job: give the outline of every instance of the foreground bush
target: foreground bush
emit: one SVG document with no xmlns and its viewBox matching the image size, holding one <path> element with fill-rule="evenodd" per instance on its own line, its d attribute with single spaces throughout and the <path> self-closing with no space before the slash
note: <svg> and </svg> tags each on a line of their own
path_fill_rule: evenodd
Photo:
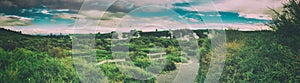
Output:
<svg viewBox="0 0 300 83">
<path fill-rule="evenodd" d="M 14 51 L 8 52 L 5 51 L 0 48 L 0 67 L 1 65 L 0 72 L 0 80 L 10 83 L 24 83 L 30 82 L 30 83 L 34 82 L 35 83 L 56 82 L 79 82 L 79 80 L 74 69 L 73 68 L 69 60 L 65 60 L 53 58 L 44 53 L 36 53 L 28 50 L 22 49 L 18 49 Z"/>
</svg>

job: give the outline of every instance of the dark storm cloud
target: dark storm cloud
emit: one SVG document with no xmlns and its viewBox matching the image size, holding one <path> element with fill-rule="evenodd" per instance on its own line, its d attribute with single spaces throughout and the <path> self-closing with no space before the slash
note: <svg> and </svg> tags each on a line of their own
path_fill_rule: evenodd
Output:
<svg viewBox="0 0 300 83">
<path fill-rule="evenodd" d="M 83 1 L 84 0 L 0 0 L 0 8 L 3 9 L 15 9 L 28 8 L 42 6 L 47 6 L 51 8 L 60 9 L 68 8 L 69 9 L 78 9 L 80 8 Z"/>
<path fill-rule="evenodd" d="M 134 3 L 125 1 L 124 1 L 119 0 L 115 2 L 108 8 L 108 11 L 115 12 L 123 12 L 127 13 L 131 11 L 132 10 L 133 10 L 139 6 L 136 6 Z"/>
<path fill-rule="evenodd" d="M 4 10 L 19 9 L 36 7 L 47 6 L 48 8 L 55 9 L 68 9 L 79 10 L 84 2 L 85 5 L 86 3 L 85 10 L 93 10 L 106 9 L 101 11 L 119 12 L 128 12 L 138 7 L 133 3 L 121 0 L 117 0 L 116 2 L 103 0 L 0 0 L 0 9 Z M 111 4 L 112 3 L 114 4 Z"/>
<path fill-rule="evenodd" d="M 190 7 L 192 5 L 188 2 L 184 2 L 180 3 L 176 3 L 172 4 L 174 6 L 186 7 Z"/>
</svg>

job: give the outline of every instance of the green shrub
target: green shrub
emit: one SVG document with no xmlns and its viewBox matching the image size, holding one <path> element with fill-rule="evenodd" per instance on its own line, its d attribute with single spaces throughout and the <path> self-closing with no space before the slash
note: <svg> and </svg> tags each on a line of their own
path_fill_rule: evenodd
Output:
<svg viewBox="0 0 300 83">
<path fill-rule="evenodd" d="M 184 57 L 180 56 L 168 55 L 167 55 L 166 59 L 172 61 L 177 62 L 175 63 L 183 62 L 184 63 L 188 62 L 188 59 Z"/>
<path fill-rule="evenodd" d="M 73 82 L 79 82 L 79 80 L 77 76 L 75 71 L 72 66 L 70 68 L 70 64 L 62 63 L 61 59 L 56 59 L 51 57 L 44 53 L 37 53 L 24 49 L 18 49 L 15 51 L 10 52 L 6 52 L 1 49 L 0 50 L 1 54 L 0 59 L 1 69 L 0 80 L 7 82 L 17 83 L 22 82 Z"/>
<path fill-rule="evenodd" d="M 175 63 L 171 61 L 167 61 L 165 64 L 165 66 L 163 70 L 166 71 L 171 71 L 176 69 L 176 67 Z"/>
</svg>

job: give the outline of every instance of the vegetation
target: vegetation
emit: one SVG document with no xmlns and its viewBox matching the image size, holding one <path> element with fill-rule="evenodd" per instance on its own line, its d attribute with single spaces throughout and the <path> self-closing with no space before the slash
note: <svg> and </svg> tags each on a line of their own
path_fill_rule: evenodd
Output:
<svg viewBox="0 0 300 83">
<path fill-rule="evenodd" d="M 21 48 L 19 49 L 15 49 L 17 50 L 7 52 L 2 49 L 0 49 L 1 57 L 0 55 L 1 61 L 0 77 L 3 83 L 4 82 L 12 83 L 25 82 L 29 82 L 27 83 L 36 82 L 79 82 L 76 72 L 72 67 L 70 61 L 72 60 L 71 58 L 59 59 L 50 57 L 48 54 L 44 53 L 32 52 L 32 51 Z"/>
<path fill-rule="evenodd" d="M 227 46 L 226 63 L 223 70 L 222 75 L 219 81 L 222 82 L 266 82 L 270 83 L 277 82 L 299 82 L 299 61 L 300 59 L 298 53 L 293 53 L 291 48 L 275 41 L 279 37 L 275 35 L 276 33 L 270 31 L 252 32 L 247 32 L 227 31 Z M 210 64 L 210 60 L 214 58 L 209 53 L 201 57 L 200 61 L 201 67 L 198 73 L 198 82 L 203 82 L 207 73 L 208 69 L 207 69 Z"/>
<path fill-rule="evenodd" d="M 0 46 L 1 60 L 0 58 L 1 70 L 1 80 L 9 80 L 6 82 L 79 82 L 80 80 L 78 76 L 72 61 L 71 51 L 72 46 L 72 42 L 69 36 L 65 35 L 55 35 L 51 34 L 48 36 L 41 36 L 25 35 L 20 32 L 11 31 L 6 29 L 0 29 Z M 131 60 L 133 65 L 132 67 L 128 66 L 125 70 L 137 72 L 148 77 L 153 77 L 152 73 L 159 73 L 176 70 L 176 64 L 174 63 L 187 62 L 187 59 L 183 56 L 180 55 L 180 50 L 177 39 L 161 38 L 149 35 L 146 37 L 133 38 L 128 42 L 129 44 L 124 43 L 120 40 L 119 43 L 113 44 L 111 38 L 108 37 L 114 33 L 109 33 L 107 34 L 96 35 L 95 44 L 95 49 L 97 60 L 100 62 L 106 60 L 112 60 L 116 57 L 111 53 L 118 53 L 121 55 L 126 55 L 126 50 L 118 49 L 120 47 L 128 47 L 129 51 L 129 57 L 124 58 L 127 60 Z M 154 78 L 150 78 L 146 80 L 138 80 L 133 78 L 129 72 L 129 74 L 125 74 L 119 69 L 118 64 L 110 63 L 105 63 L 98 66 L 108 78 L 110 82 L 154 82 L 157 80 Z M 167 53 L 164 55 L 167 60 L 159 60 L 162 56 L 148 56 L 149 53 Z M 158 58 L 158 61 L 151 61 L 150 58 Z M 77 47 L 88 47 L 85 45 L 74 45 Z M 160 64 L 164 63 L 163 69 L 161 69 Z M 78 42 L 86 42 L 85 40 L 81 40 Z M 85 65 L 79 64 L 80 67 Z"/>
<path fill-rule="evenodd" d="M 19 32 L 15 32 L 3 29 L 0 29 L 0 39 L 1 37 L 0 44 L 0 67 L 1 65 L 0 74 L 0 78 L 3 82 L 7 83 L 14 82 L 12 83 L 25 82 L 79 82 L 76 72 L 72 65 L 72 59 L 69 52 L 66 50 L 70 50 L 70 43 L 70 39 L 65 38 L 65 36 L 57 37 L 46 37 L 38 36 L 24 35 Z M 67 43 L 65 42 L 69 42 L 69 44 Z"/>
<path fill-rule="evenodd" d="M 273 21 L 274 22 L 270 23 L 270 27 L 274 29 L 275 30 L 277 34 L 276 35 L 282 38 L 279 40 L 278 41 L 282 44 L 286 45 L 296 50 L 299 49 L 300 42 L 296 42 L 299 41 L 300 29 L 300 15 L 299 17 L 300 9 L 300 1 L 298 0 L 288 0 L 288 3 L 283 4 L 284 6 L 284 7 L 283 11 L 277 11 L 273 10 L 275 14 L 274 18 L 273 16 Z M 289 41 L 286 41 L 287 40 Z"/>
<path fill-rule="evenodd" d="M 227 45 L 226 62 L 219 82 L 265 82 L 269 83 L 278 82 L 284 82 L 292 83 L 300 81 L 300 58 L 299 29 L 300 19 L 299 15 L 300 11 L 299 1 L 295 0 L 290 0 L 289 3 L 284 4 L 284 10 L 280 12 L 275 11 L 274 20 L 270 25 L 275 31 L 260 31 L 242 32 L 235 30 L 226 31 L 227 37 L 226 47 Z M 211 64 L 210 61 L 217 58 L 211 56 L 212 52 L 210 40 L 205 34 L 202 34 L 208 30 L 195 30 L 196 33 L 200 38 L 195 41 L 188 41 L 181 43 L 175 38 L 181 35 L 172 36 L 169 31 L 145 32 L 134 32 L 132 36 L 138 36 L 139 33 L 141 37 L 133 37 L 129 40 L 112 41 L 115 37 L 115 32 L 103 34 L 99 33 L 95 35 L 95 48 L 94 48 L 98 62 L 115 59 L 117 57 L 113 55 L 129 55 L 127 56 L 118 56 L 118 58 L 122 58 L 129 62 L 124 62 L 124 65 L 121 65 L 116 62 L 109 62 L 98 65 L 97 67 L 101 68 L 102 72 L 98 72 L 108 77 L 108 82 L 113 83 L 123 82 L 126 83 L 153 83 L 157 82 L 157 78 L 153 78 L 154 73 L 166 74 L 177 69 L 176 66 L 177 63 L 187 63 L 190 59 L 184 55 L 198 55 L 200 64 L 200 66 L 197 78 L 194 82 L 201 83 L 205 81 L 209 66 L 217 64 Z M 81 82 L 73 63 L 72 52 L 72 43 L 71 38 L 67 35 L 57 35 L 41 36 L 25 35 L 20 32 L 17 32 L 4 29 L 0 29 L 0 80 L 5 83 L 34 82 L 70 82 L 79 83 Z M 134 75 L 139 75 L 146 78 L 145 80 L 139 80 L 134 78 Z M 166 53 L 159 56 L 148 56 L 154 53 Z M 84 48 L 89 46 L 87 45 L 79 45 L 73 45 Z M 163 69 L 157 65 L 161 64 L 161 62 L 164 62 Z M 165 56 L 166 60 L 160 60 L 160 56 Z M 189 45 L 193 45 L 198 42 L 199 47 L 191 46 Z M 176 33 L 180 33 L 180 29 L 173 32 Z M 90 73 L 95 70 L 90 71 L 86 71 L 83 73 Z M 85 42 L 89 40 L 81 40 L 78 42 Z M 120 49 L 128 47 L 129 54 L 126 49 Z M 154 61 L 150 59 L 157 58 L 158 60 Z M 188 46 L 186 47 L 180 47 L 180 45 Z M 79 64 L 81 66 L 85 65 Z"/>
<path fill-rule="evenodd" d="M 300 13 L 300 9 L 299 0 L 289 0 L 289 2 L 284 4 L 284 10 L 280 12 L 274 11 L 275 13 L 273 21 L 269 24 L 273 31 L 268 31 L 246 32 L 230 31 L 226 31 L 227 37 L 227 46 L 226 63 L 219 81 L 222 82 L 265 82 L 269 83 L 280 82 L 285 82 L 292 83 L 300 81 L 300 55 L 299 57 L 300 49 L 299 39 L 300 27 L 300 21 L 298 13 Z M 208 70 L 208 65 L 216 65 L 214 64 L 210 64 L 210 60 L 215 58 L 211 57 L 209 47 L 205 46 L 211 44 L 208 42 L 204 42 L 202 47 L 200 51 L 205 53 L 201 53 L 201 57 L 200 62 L 202 68 L 199 69 L 198 76 L 196 82 L 204 82 L 206 74 Z"/>
</svg>

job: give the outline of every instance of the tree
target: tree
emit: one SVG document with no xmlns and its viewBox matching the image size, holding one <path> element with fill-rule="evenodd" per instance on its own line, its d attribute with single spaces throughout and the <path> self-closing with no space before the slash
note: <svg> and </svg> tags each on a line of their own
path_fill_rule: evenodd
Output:
<svg viewBox="0 0 300 83">
<path fill-rule="evenodd" d="M 300 0 L 289 0 L 288 3 L 284 3 L 283 11 L 279 12 L 273 9 L 273 10 L 275 14 L 272 21 L 269 25 L 273 30 L 275 30 L 279 37 L 281 37 L 280 42 L 285 45 L 289 46 L 297 50 L 297 47 L 299 50 L 300 43 L 298 42 L 299 40 L 298 36 L 300 35 L 300 14 L 299 16 L 300 10 Z"/>
<path fill-rule="evenodd" d="M 299 14 L 300 12 L 300 6 L 299 2 L 300 2 L 299 0 L 289 0 L 289 2 L 284 4 L 282 5 L 284 5 L 283 10 L 282 12 L 279 12 L 273 9 L 273 10 L 275 14 L 273 18 L 273 22 L 271 24 L 271 28 L 283 34 L 288 35 L 299 34 L 300 29 L 299 25 L 300 27 L 300 18 Z M 291 34 L 292 33 L 294 34 Z"/>
</svg>

